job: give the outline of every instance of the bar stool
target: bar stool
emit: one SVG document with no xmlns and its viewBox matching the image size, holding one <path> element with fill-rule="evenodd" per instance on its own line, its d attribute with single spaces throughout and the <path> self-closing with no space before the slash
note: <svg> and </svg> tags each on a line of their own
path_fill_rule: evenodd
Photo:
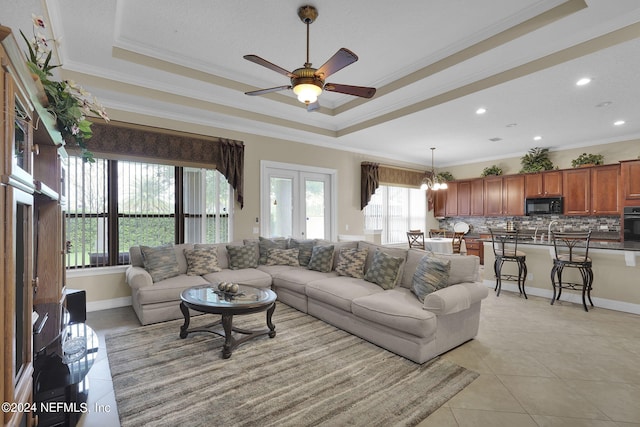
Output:
<svg viewBox="0 0 640 427">
<path fill-rule="evenodd" d="M 552 236 L 555 254 L 554 264 L 551 273 L 551 278 L 553 289 L 553 297 L 551 300 L 551 305 L 560 298 L 562 289 L 578 290 L 582 290 L 582 301 L 585 311 L 589 312 L 586 302 L 587 297 L 592 307 L 594 306 L 590 296 L 593 280 L 592 262 L 588 255 L 589 246 L 591 231 L 586 232 L 552 232 Z M 574 268 L 579 271 L 582 279 L 582 283 L 562 282 L 562 275 L 564 267 Z"/>
<path fill-rule="evenodd" d="M 496 284 L 495 289 L 498 297 L 500 294 L 502 279 L 509 280 L 517 280 L 519 292 L 528 300 L 525 290 L 525 282 L 527 274 L 526 258 L 526 254 L 518 250 L 519 230 L 510 230 L 489 228 L 491 234 L 493 250 L 495 258 L 494 265 L 494 271 L 496 279 Z M 518 272 L 517 276 L 510 274 L 502 275 L 502 267 L 505 262 L 515 262 L 518 268 Z"/>
</svg>

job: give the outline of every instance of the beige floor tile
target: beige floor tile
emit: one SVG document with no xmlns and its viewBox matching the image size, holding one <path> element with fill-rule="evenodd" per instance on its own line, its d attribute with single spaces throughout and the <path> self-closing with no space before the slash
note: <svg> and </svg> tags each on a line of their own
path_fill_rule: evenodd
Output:
<svg viewBox="0 0 640 427">
<path fill-rule="evenodd" d="M 483 358 L 483 362 L 490 368 L 492 373 L 496 374 L 509 375 L 533 376 L 548 377 L 556 377 L 553 372 L 549 370 L 542 364 L 538 360 L 538 353 L 516 350 L 506 350 L 504 351 L 494 351 Z"/>
<path fill-rule="evenodd" d="M 460 427 L 456 420 L 450 408 L 446 406 L 442 406 L 432 414 L 420 423 L 419 423 L 417 427 Z"/>
<path fill-rule="evenodd" d="M 581 394 L 560 379 L 539 377 L 508 376 L 502 375 L 498 377 L 502 382 L 529 414 L 546 415 L 564 417 L 606 420 L 610 419 L 603 412 L 598 409 Z"/>
<path fill-rule="evenodd" d="M 452 410 L 459 427 L 515 427 L 537 427 L 536 423 L 528 414 L 508 412 L 489 411 L 462 409 L 453 408 Z"/>
<path fill-rule="evenodd" d="M 592 353 L 587 347 L 584 351 L 572 353 L 564 352 L 542 353 L 538 355 L 538 360 L 558 377 L 566 379 L 633 383 L 640 384 L 640 368 L 638 370 L 637 355 L 618 348 L 616 355 Z"/>
<path fill-rule="evenodd" d="M 568 385 L 576 391 L 586 396 L 589 402 L 614 421 L 633 423 L 640 423 L 640 385 L 620 383 L 596 381 L 567 381 Z"/>
<path fill-rule="evenodd" d="M 556 417 L 537 415 L 533 415 L 532 417 L 539 427 L 616 427 L 619 425 L 612 421 L 587 419 L 581 418 L 572 418 Z"/>
<path fill-rule="evenodd" d="M 496 411 L 505 411 L 523 413 L 525 412 L 523 408 L 509 391 L 495 375 L 487 374 L 481 374 L 476 380 L 448 401 L 448 406 L 452 408 L 467 409 L 474 409 Z"/>
</svg>

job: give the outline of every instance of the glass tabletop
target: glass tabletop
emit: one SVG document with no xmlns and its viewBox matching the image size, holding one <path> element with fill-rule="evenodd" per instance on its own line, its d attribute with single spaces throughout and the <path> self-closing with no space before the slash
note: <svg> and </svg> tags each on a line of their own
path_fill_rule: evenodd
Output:
<svg viewBox="0 0 640 427">
<path fill-rule="evenodd" d="M 276 300 L 276 294 L 272 291 L 268 289 L 255 288 L 250 286 L 243 285 L 239 285 L 239 290 L 236 294 L 226 293 L 218 290 L 217 284 L 198 287 L 190 288 L 182 292 L 181 299 L 188 303 L 206 306 L 217 307 L 249 307 L 253 305 L 259 305 L 270 304 Z"/>
</svg>

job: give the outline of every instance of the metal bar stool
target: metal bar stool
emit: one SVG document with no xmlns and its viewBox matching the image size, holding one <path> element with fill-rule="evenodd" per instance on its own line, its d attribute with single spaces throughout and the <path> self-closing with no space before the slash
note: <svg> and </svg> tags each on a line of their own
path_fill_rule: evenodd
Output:
<svg viewBox="0 0 640 427">
<path fill-rule="evenodd" d="M 521 295 L 528 299 L 525 290 L 525 282 L 527 274 L 526 258 L 526 254 L 518 250 L 519 230 L 512 230 L 489 228 L 492 238 L 492 244 L 495 258 L 494 265 L 494 271 L 496 279 L 496 284 L 495 289 L 498 297 L 500 295 L 502 279 L 509 280 L 516 280 L 518 284 L 518 288 Z M 517 276 L 510 274 L 502 274 L 502 267 L 505 262 L 515 262 L 518 268 L 518 272 Z"/>
<path fill-rule="evenodd" d="M 551 305 L 560 298 L 562 289 L 581 290 L 582 294 L 582 301 L 585 311 L 589 312 L 586 302 L 587 298 L 592 307 L 594 306 L 590 296 L 593 280 L 592 262 L 588 255 L 589 246 L 591 231 L 587 232 L 552 232 L 552 236 L 555 254 L 554 264 L 551 273 L 551 278 L 553 289 L 553 297 L 551 300 Z M 565 267 L 574 268 L 579 271 L 582 279 L 582 283 L 570 282 L 562 282 L 562 274 Z"/>
</svg>

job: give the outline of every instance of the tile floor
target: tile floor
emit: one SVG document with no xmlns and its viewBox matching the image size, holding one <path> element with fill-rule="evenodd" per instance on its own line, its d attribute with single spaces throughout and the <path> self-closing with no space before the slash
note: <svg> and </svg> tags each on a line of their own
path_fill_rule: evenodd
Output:
<svg viewBox="0 0 640 427">
<path fill-rule="evenodd" d="M 527 300 L 504 290 L 498 298 L 492 291 L 483 302 L 479 334 L 477 338 L 441 356 L 479 373 L 480 377 L 420 424 L 421 427 L 526 426 L 564 427 L 573 426 L 640 426 L 640 316 L 596 308 L 587 313 L 580 305 L 558 302 L 552 307 L 547 299 L 531 297 Z M 79 426 L 118 427 L 119 423 L 104 342 L 104 334 L 139 326 L 138 321 L 131 307 L 89 313 L 87 322 L 99 334 L 101 347 L 98 357 L 89 375 L 90 386 L 89 407 L 99 404 L 103 412 L 91 411 L 81 419 Z"/>
</svg>

